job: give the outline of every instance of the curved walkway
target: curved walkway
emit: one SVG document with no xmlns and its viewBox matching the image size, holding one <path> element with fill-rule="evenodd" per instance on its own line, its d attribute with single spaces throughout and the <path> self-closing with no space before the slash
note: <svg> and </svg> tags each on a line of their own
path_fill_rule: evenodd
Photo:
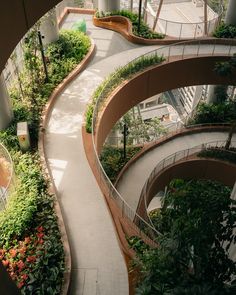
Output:
<svg viewBox="0 0 236 295">
<path fill-rule="evenodd" d="M 70 294 L 82 295 L 124 295 L 128 294 L 128 276 L 125 262 L 120 250 L 114 227 L 102 194 L 97 184 L 87 161 L 83 146 L 81 130 L 86 105 L 97 85 L 110 73 L 117 67 L 125 64 L 139 55 L 157 48 L 157 46 L 147 47 L 139 47 L 130 43 L 114 32 L 92 27 L 91 16 L 82 15 L 87 21 L 88 34 L 94 39 L 97 49 L 96 55 L 93 61 L 64 91 L 57 99 L 46 129 L 46 138 L 45 142 L 46 154 L 55 183 L 67 230 L 72 253 L 72 284 Z M 78 15 L 70 14 L 63 27 L 69 27 L 78 19 Z"/>
<path fill-rule="evenodd" d="M 140 193 L 144 185 L 150 174 L 155 167 L 159 162 L 167 157 L 172 154 L 179 151 L 184 150 L 200 145 L 204 143 L 216 141 L 223 141 L 227 139 L 228 133 L 226 132 L 200 132 L 202 133 L 191 134 L 180 137 L 175 138 L 153 149 L 146 153 L 130 166 L 124 173 L 117 184 L 117 189 L 122 196 L 135 212 L 139 201 Z M 235 133 L 232 140 L 236 140 L 236 135 Z M 135 182 L 132 180 L 135 179 Z"/>
<path fill-rule="evenodd" d="M 114 227 L 102 194 L 91 171 L 84 150 L 81 131 L 86 105 L 97 85 L 111 72 L 117 67 L 150 50 L 150 47 L 140 48 L 131 44 L 114 32 L 95 28 L 91 25 L 90 15 L 87 24 L 88 32 L 95 42 L 97 49 L 95 58 L 88 68 L 73 81 L 57 99 L 47 126 L 45 142 L 46 154 L 58 193 L 59 200 L 67 230 L 72 254 L 72 282 L 70 294 L 77 295 L 124 295 L 128 294 L 128 274 L 125 262 L 120 250 Z M 71 14 L 65 21 L 64 27 L 69 27 L 78 19 L 78 15 Z M 83 18 L 89 17 L 83 14 Z"/>
</svg>

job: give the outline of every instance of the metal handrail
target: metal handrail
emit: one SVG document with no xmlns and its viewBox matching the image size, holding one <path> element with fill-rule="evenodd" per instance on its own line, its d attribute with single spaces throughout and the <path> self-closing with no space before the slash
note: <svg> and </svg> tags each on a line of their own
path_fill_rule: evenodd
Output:
<svg viewBox="0 0 236 295">
<path fill-rule="evenodd" d="M 153 239 L 153 236 L 160 234 L 156 229 L 134 211 L 115 188 L 106 173 L 100 162 L 96 147 L 95 140 L 95 132 L 96 122 L 100 108 L 101 104 L 104 102 L 104 98 L 102 98 L 102 94 L 109 86 L 109 80 L 105 84 L 96 102 L 93 113 L 92 126 L 92 140 L 95 158 L 94 157 L 95 163 L 99 171 L 99 177 L 105 181 L 109 190 L 109 196 L 115 200 L 117 204 L 122 211 L 122 216 L 125 216 L 136 225 L 140 229 L 136 229 L 141 232 L 143 228 L 147 236 L 151 239 Z M 176 56 L 176 55 L 182 59 L 184 59 L 195 56 L 202 56 L 201 52 L 201 48 L 205 48 L 204 44 L 202 47 L 201 39 L 197 41 L 185 42 L 181 42 L 177 44 L 173 44 L 169 46 L 165 46 L 158 49 L 153 50 L 143 55 L 136 58 L 127 64 L 128 65 L 139 59 L 141 57 L 151 56 L 155 54 L 164 56 L 166 58 L 166 62 L 170 62 L 170 57 Z M 219 53 L 217 54 L 217 41 L 215 39 L 213 48 L 211 44 L 211 51 L 206 53 L 209 55 L 219 55 Z M 220 54 L 223 56 L 232 56 L 231 51 L 232 45 L 222 45 L 219 47 L 225 46 L 231 49 L 223 52 L 227 52 L 227 54 Z M 195 55 L 188 50 L 191 46 L 197 49 L 197 54 Z M 111 77 L 114 78 L 118 73 L 114 73 Z M 172 48 L 177 49 L 177 52 L 173 52 Z M 186 45 L 188 45 L 187 50 L 185 49 Z M 183 55 L 183 47 L 185 50 Z M 167 56 L 163 54 L 167 52 Z M 206 54 L 204 51 L 204 56 Z M 172 54 L 175 53 L 175 55 Z"/>
<path fill-rule="evenodd" d="M 201 144 L 194 147 L 176 152 L 170 155 L 164 159 L 159 162 L 152 171 L 146 181 L 143 187 L 139 198 L 139 202 L 144 199 L 146 214 L 149 219 L 150 224 L 154 227 L 155 227 L 148 213 L 147 198 L 150 185 L 157 176 L 159 174 L 167 168 L 178 162 L 188 158 L 190 156 L 205 150 L 213 148 L 222 148 L 226 145 L 226 141 L 220 140 L 222 141 L 213 141 Z M 232 141 L 231 143 L 231 147 L 236 147 L 236 141 Z M 232 154 L 236 154 L 236 152 L 228 151 L 226 151 Z"/>
<path fill-rule="evenodd" d="M 196 39 L 196 38 L 204 36 L 204 29 L 201 35 L 202 36 L 197 36 L 197 29 L 200 28 L 204 28 L 204 27 L 205 22 L 204 21 L 196 22 L 181 22 L 169 20 L 159 17 L 158 20 L 159 23 L 164 23 L 163 27 L 165 32 L 161 32 L 165 34 L 165 35 L 177 37 L 179 40 L 184 37 L 184 28 L 190 26 L 194 27 L 193 32 L 194 33 L 184 38 L 191 38 Z M 207 21 L 208 35 L 214 30 L 219 23 L 222 17 L 224 11 L 223 6 L 224 5 L 219 4 L 219 11 L 216 16 L 212 18 Z M 150 3 L 148 3 L 145 11 L 149 14 L 151 18 L 155 18 L 156 14 L 153 9 Z M 177 25 L 179 28 L 179 33 L 173 34 L 168 34 L 168 27 L 175 27 L 176 29 Z M 124 6 L 125 9 L 129 9 L 130 6 L 127 2 Z M 144 5 L 142 5 L 142 9 L 144 9 Z M 211 29 L 211 31 L 208 30 Z"/>
</svg>

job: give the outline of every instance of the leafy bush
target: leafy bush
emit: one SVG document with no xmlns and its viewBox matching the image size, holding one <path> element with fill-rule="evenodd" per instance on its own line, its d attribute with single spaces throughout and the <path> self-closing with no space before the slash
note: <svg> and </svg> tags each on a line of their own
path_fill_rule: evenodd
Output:
<svg viewBox="0 0 236 295">
<path fill-rule="evenodd" d="M 138 31 L 138 14 L 125 10 L 119 10 L 121 11 L 103 12 L 99 12 L 97 11 L 95 15 L 98 19 L 99 18 L 118 15 L 119 16 L 123 16 L 127 18 L 132 22 L 132 26 L 133 34 L 140 37 L 147 39 L 163 39 L 165 36 L 163 34 L 152 31 L 146 23 L 145 24 L 143 20 L 141 20 L 140 25 L 140 31 Z"/>
<path fill-rule="evenodd" d="M 143 56 L 134 60 L 134 61 L 129 63 L 125 66 L 119 68 L 113 73 L 108 76 L 97 88 L 94 92 L 92 98 L 92 102 L 88 106 L 86 113 L 86 131 L 91 133 L 92 126 L 91 128 L 92 118 L 91 120 L 92 115 L 97 99 L 100 98 L 100 101 L 104 101 L 118 85 L 120 85 L 123 81 L 127 79 L 131 79 L 135 74 L 144 70 L 150 66 L 153 66 L 159 64 L 165 60 L 163 56 L 159 56 L 156 54 L 148 56 Z"/>
<path fill-rule="evenodd" d="M 234 163 L 236 164 L 236 153 L 235 149 L 231 149 L 227 150 L 219 148 L 210 148 L 205 150 L 204 150 L 199 153 L 198 155 L 199 157 L 210 158 L 218 159 L 229 162 Z"/>
<path fill-rule="evenodd" d="M 39 158 L 37 154 L 33 155 L 29 153 L 13 152 L 11 149 L 11 154 L 14 162 L 17 179 L 15 186 L 14 191 L 9 198 L 6 209 L 0 213 L 0 258 L 10 274 L 12 279 L 16 281 L 18 288 L 20 288 L 23 294 L 53 294 L 59 294 L 64 270 L 64 254 L 57 222 L 57 218 L 53 210 L 53 198 L 47 193 L 47 184 L 40 169 Z"/>
<path fill-rule="evenodd" d="M 59 40 L 49 45 L 47 48 L 46 54 L 48 58 L 50 63 L 49 62 L 48 70 L 50 78 L 50 82 L 55 86 L 62 81 L 62 79 L 66 77 L 85 56 L 90 48 L 90 41 L 88 37 L 81 32 L 77 31 L 69 30 L 62 30 L 60 33 Z"/>
<path fill-rule="evenodd" d="M 123 149 L 109 146 L 105 146 L 102 151 L 100 158 L 101 163 L 107 175 L 113 183 L 113 181 L 115 181 L 118 175 L 121 170 L 125 165 L 141 148 L 139 147 L 127 147 L 126 152 L 126 159 L 124 159 L 123 154 Z"/>
<path fill-rule="evenodd" d="M 236 266 L 229 256 L 229 246 L 234 244 L 235 235 L 233 232 L 236 222 L 236 211 L 231 209 L 235 207 L 236 201 L 230 199 L 230 188 L 214 181 L 202 180 L 188 180 L 177 179 L 170 183 L 168 192 L 162 201 L 162 207 L 157 214 L 152 214 L 152 220 L 155 225 L 163 234 L 157 238 L 158 247 L 154 249 L 145 249 L 139 241 L 138 245 L 137 258 L 135 263 L 140 270 L 140 279 L 137 290 L 135 294 L 180 294 L 234 294 L 236 289 L 235 286 L 235 281 L 231 281 L 232 276 L 234 277 L 236 273 Z"/>
<path fill-rule="evenodd" d="M 236 38 L 236 26 L 232 25 L 228 25 L 224 23 L 223 23 L 218 26 L 213 34 L 214 37 L 219 38 Z"/>
<path fill-rule="evenodd" d="M 190 123 L 191 124 L 215 123 L 229 123 L 235 120 L 236 120 L 235 104 L 236 103 L 227 101 L 225 102 L 216 104 L 212 104 L 202 103 L 198 105 L 197 111 L 194 117 Z"/>
</svg>

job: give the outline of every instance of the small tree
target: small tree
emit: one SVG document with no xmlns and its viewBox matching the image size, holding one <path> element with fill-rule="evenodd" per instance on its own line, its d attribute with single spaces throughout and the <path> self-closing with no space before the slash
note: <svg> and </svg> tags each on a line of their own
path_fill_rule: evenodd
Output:
<svg viewBox="0 0 236 295">
<path fill-rule="evenodd" d="M 177 294 L 181 295 L 186 294 L 215 294 L 234 294 L 235 290 L 235 284 L 231 282 L 232 276 L 236 276 L 236 265 L 229 257 L 229 249 L 232 244 L 235 244 L 236 240 L 233 230 L 236 225 L 236 201 L 230 199 L 230 188 L 224 186 L 218 183 L 211 181 L 195 181 L 173 180 L 169 186 L 168 194 L 163 199 L 160 214 L 155 224 L 157 228 L 163 235 L 157 238 L 158 246 L 156 249 L 150 249 L 138 254 L 141 270 L 141 281 L 138 289 L 140 294 Z"/>
</svg>

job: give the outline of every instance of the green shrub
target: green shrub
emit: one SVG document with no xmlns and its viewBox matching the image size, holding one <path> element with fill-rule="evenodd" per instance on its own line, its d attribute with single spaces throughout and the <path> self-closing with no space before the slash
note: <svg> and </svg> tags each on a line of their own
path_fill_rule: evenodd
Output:
<svg viewBox="0 0 236 295">
<path fill-rule="evenodd" d="M 232 25 L 228 25 L 224 23 L 222 23 L 222 24 L 218 26 L 213 34 L 214 37 L 219 38 L 236 38 L 236 26 Z"/>
<path fill-rule="evenodd" d="M 37 147 L 39 124 L 42 110 L 53 90 L 84 57 L 91 45 L 88 37 L 79 32 L 62 31 L 58 40 L 47 48 L 49 82 L 44 82 L 42 68 L 34 54 L 37 49 L 28 37 L 26 55 L 26 68 L 20 76 L 23 93 L 19 93 L 19 90 L 13 89 L 10 94 L 13 102 L 14 119 L 6 130 L 0 132 L 0 140 L 8 149 L 13 159 L 15 172 L 15 190 L 9 195 L 6 209 L 0 213 L 0 258 L 20 290 L 22 294 L 44 294 L 55 295 L 60 293 L 64 268 L 64 252 L 56 216 L 54 212 L 54 200 L 48 191 L 47 181 L 45 180 L 39 158 L 34 149 L 24 154 L 20 151 L 16 131 L 17 122 L 26 120 L 29 124 L 30 137 L 34 147 Z"/>
<path fill-rule="evenodd" d="M 87 36 L 81 32 L 70 30 L 62 30 L 59 37 L 58 41 L 55 42 L 51 44 L 47 47 L 47 49 L 46 53 L 49 58 L 49 61 L 52 57 L 52 61 L 58 63 L 63 60 L 66 59 L 74 59 L 77 63 L 83 59 L 83 58 L 86 54 L 87 53 L 90 46 L 90 41 L 88 37 L 89 36 Z"/>
<path fill-rule="evenodd" d="M 227 150 L 219 148 L 209 148 L 211 149 L 207 149 L 202 151 L 197 155 L 200 157 L 208 158 L 212 158 L 221 160 L 236 164 L 236 152 L 234 148 L 232 149 Z"/>
<path fill-rule="evenodd" d="M 121 170 L 125 165 L 141 148 L 139 147 L 134 147 L 128 146 L 126 149 L 126 159 L 124 159 L 123 154 L 123 148 L 119 148 L 110 146 L 104 146 L 100 156 L 100 160 L 103 167 L 107 175 L 113 183 L 115 181 L 118 175 Z"/>
<path fill-rule="evenodd" d="M 77 31 L 67 30 L 62 30 L 60 33 L 59 40 L 49 45 L 47 49 L 46 54 L 50 62 L 48 68 L 50 78 L 50 82 L 54 87 L 62 81 L 76 66 L 85 56 L 89 49 L 91 44 L 89 38 L 81 32 Z"/>
<path fill-rule="evenodd" d="M 133 34 L 140 37 L 147 39 L 162 39 L 166 36 L 160 33 L 157 33 L 151 30 L 147 24 L 142 20 L 141 19 L 140 25 L 140 29 L 138 32 L 138 14 L 125 10 L 120 10 L 122 11 L 103 12 L 102 11 L 100 12 L 97 11 L 95 15 L 96 15 L 97 18 L 112 16 L 119 15 L 119 16 L 123 16 L 127 18 L 132 22 L 132 26 Z"/>
<path fill-rule="evenodd" d="M 191 121 L 190 124 L 194 124 L 213 123 L 229 123 L 235 120 L 236 120 L 235 103 L 226 101 L 226 102 L 216 104 L 212 104 L 202 103 L 198 105 L 197 111 L 194 117 Z"/>
<path fill-rule="evenodd" d="M 93 94 L 92 101 L 88 106 L 86 113 L 86 128 L 87 132 L 91 132 L 92 127 L 91 126 L 92 121 L 91 117 L 98 97 L 102 102 L 110 95 L 112 91 L 126 79 L 131 79 L 135 74 L 144 70 L 150 66 L 158 65 L 166 59 L 162 56 L 158 56 L 157 53 L 149 56 L 143 56 L 134 60 L 134 61 L 129 63 L 125 66 L 119 68 L 113 73 L 108 76 L 97 88 Z"/>
<path fill-rule="evenodd" d="M 139 270 L 139 278 L 138 287 L 135 294 L 206 294 L 210 295 L 219 294 L 235 294 L 235 285 L 231 279 L 236 273 L 235 263 L 229 255 L 229 245 L 234 246 L 235 234 L 233 230 L 236 224 L 236 216 L 234 208 L 236 201 L 230 198 L 231 188 L 223 185 L 215 181 L 205 180 L 191 180 L 173 179 L 169 185 L 167 194 L 162 201 L 162 207 L 157 214 L 152 214 L 152 220 L 155 225 L 163 235 L 157 236 L 157 247 L 153 249 L 146 249 L 139 240 L 135 239 L 133 243 L 137 256 L 135 263 Z"/>
</svg>

